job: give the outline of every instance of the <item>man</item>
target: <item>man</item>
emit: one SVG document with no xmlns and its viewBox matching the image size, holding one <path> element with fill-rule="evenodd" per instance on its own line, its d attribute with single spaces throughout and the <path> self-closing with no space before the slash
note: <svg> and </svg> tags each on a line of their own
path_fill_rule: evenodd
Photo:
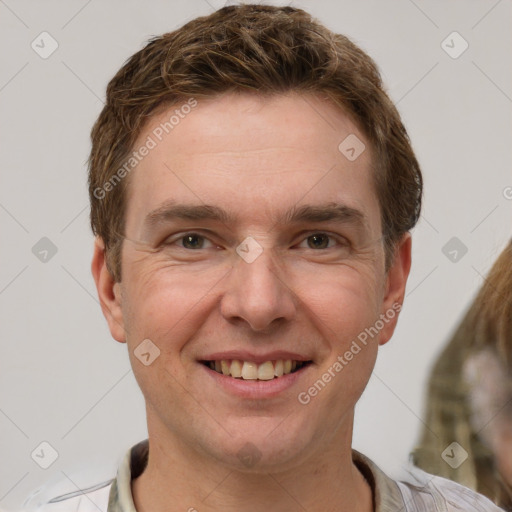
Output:
<svg viewBox="0 0 512 512">
<path fill-rule="evenodd" d="M 489 500 L 461 486 L 423 473 L 416 485 L 392 481 L 369 459 L 351 449 L 354 408 L 371 375 L 379 346 L 391 339 L 402 303 L 411 261 L 411 231 L 420 215 L 422 183 L 420 170 L 398 113 L 383 90 L 374 61 L 342 35 L 333 34 L 300 9 L 247 5 L 227 7 L 153 40 L 126 63 L 108 85 L 106 105 L 92 131 L 89 183 L 92 227 L 96 237 L 92 269 L 103 311 L 114 339 L 127 344 L 133 371 L 145 397 L 149 439 L 130 449 L 114 481 L 52 500 L 43 511 L 100 510 L 112 512 L 209 511 L 334 511 L 345 512 L 442 510 L 499 511 Z"/>
</svg>

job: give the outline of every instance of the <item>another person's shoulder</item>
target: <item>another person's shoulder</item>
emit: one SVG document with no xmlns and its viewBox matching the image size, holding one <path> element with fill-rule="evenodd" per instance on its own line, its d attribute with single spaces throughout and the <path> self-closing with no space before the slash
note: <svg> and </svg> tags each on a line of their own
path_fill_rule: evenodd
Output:
<svg viewBox="0 0 512 512">
<path fill-rule="evenodd" d="M 110 480 L 91 487 L 55 497 L 44 504 L 35 509 L 35 512 L 107 512 L 110 492 L 113 480 Z"/>
</svg>

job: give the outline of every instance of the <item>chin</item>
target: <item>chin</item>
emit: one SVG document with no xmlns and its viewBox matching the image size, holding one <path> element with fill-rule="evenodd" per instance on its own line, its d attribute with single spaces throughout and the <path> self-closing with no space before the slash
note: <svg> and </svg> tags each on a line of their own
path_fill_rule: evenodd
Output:
<svg viewBox="0 0 512 512">
<path fill-rule="evenodd" d="M 304 425 L 287 425 L 287 420 L 272 421 L 272 428 L 268 428 L 270 422 L 266 420 L 263 428 L 260 422 L 253 422 L 251 426 L 244 422 L 244 428 L 237 429 L 238 434 L 224 437 L 224 443 L 220 443 L 216 457 L 237 471 L 256 473 L 266 473 L 283 471 L 296 465 L 306 458 L 309 451 L 308 446 L 316 445 L 313 433 L 309 434 Z"/>
</svg>

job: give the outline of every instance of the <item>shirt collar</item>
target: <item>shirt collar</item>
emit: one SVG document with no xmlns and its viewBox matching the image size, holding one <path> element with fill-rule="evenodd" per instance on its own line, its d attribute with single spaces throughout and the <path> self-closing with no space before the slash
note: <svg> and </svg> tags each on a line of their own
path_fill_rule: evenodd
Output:
<svg viewBox="0 0 512 512">
<path fill-rule="evenodd" d="M 131 481 L 141 475 L 147 465 L 149 450 L 149 444 L 147 439 L 132 447 L 125 455 L 118 469 L 117 476 L 113 481 L 110 492 L 107 512 L 137 512 L 134 504 L 131 486 Z M 404 505 L 401 493 L 395 481 L 390 478 L 368 458 L 356 450 L 352 450 L 352 457 L 355 464 L 368 482 L 372 490 L 375 512 L 384 512 L 392 510 L 400 510 Z"/>
</svg>

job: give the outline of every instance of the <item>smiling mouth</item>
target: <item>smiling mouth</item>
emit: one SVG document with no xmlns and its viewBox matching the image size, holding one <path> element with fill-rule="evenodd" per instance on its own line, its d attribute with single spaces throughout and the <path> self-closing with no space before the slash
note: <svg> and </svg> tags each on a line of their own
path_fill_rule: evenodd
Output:
<svg viewBox="0 0 512 512">
<path fill-rule="evenodd" d="M 284 360 L 267 361 L 261 364 L 249 361 L 231 360 L 201 361 L 204 365 L 222 375 L 245 380 L 272 380 L 299 371 L 313 362 L 311 361 L 297 361 L 288 359 Z"/>
</svg>

